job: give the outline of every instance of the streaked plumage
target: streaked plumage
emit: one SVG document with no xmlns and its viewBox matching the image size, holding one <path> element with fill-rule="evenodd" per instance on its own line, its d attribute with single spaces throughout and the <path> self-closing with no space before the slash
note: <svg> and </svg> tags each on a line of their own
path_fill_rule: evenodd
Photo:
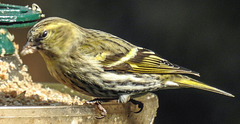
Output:
<svg viewBox="0 0 240 124">
<path fill-rule="evenodd" d="M 125 103 L 133 96 L 162 89 L 179 88 L 195 88 L 210 91 L 228 96 L 235 97 L 231 94 L 226 92 L 202 83 L 189 77 L 182 75 L 183 74 L 190 74 L 198 76 L 200 74 L 174 64 L 156 55 L 153 51 L 140 47 L 134 45 L 116 36 L 97 30 L 83 28 L 65 19 L 55 17 L 51 17 L 43 20 L 36 24 L 28 33 L 28 41 L 21 54 L 25 55 L 37 51 L 41 54 L 45 61 L 51 75 L 59 81 L 75 90 L 90 96 L 105 98 L 114 98 L 119 99 L 119 102 Z"/>
</svg>

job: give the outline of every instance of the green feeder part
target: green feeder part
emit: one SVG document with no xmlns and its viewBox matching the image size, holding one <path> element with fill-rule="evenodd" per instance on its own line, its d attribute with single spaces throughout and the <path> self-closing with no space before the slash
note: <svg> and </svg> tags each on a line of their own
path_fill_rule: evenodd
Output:
<svg viewBox="0 0 240 124">
<path fill-rule="evenodd" d="M 44 17 L 44 13 L 43 15 L 42 12 L 40 8 L 37 4 L 33 4 L 32 7 L 25 6 L 21 6 L 5 4 L 0 4 L 0 28 L 11 28 L 24 27 L 28 27 L 33 25 L 37 23 L 38 19 L 39 19 L 42 17 Z"/>
<path fill-rule="evenodd" d="M 0 54 L 3 55 L 9 55 L 13 54 L 15 50 L 13 45 L 12 42 L 14 38 L 14 36 L 9 33 L 6 28 L 12 28 L 27 27 L 32 26 L 37 23 L 38 20 L 42 17 L 44 17 L 40 8 L 37 4 L 32 4 L 32 7 L 26 6 L 22 6 L 6 4 L 0 4 Z"/>
<path fill-rule="evenodd" d="M 14 38 L 14 36 L 9 33 L 6 29 L 0 28 L 0 54 L 6 55 L 13 54 L 15 50 L 12 42 Z"/>
</svg>

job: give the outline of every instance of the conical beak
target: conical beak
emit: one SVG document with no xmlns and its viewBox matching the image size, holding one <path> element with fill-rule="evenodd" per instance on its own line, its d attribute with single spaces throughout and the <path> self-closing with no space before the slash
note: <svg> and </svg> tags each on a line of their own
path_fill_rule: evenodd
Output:
<svg viewBox="0 0 240 124">
<path fill-rule="evenodd" d="M 21 50 L 21 55 L 24 56 L 28 54 L 31 54 L 37 51 L 37 46 L 33 44 L 35 43 L 30 40 L 28 40 L 28 41 L 25 46 L 24 45 L 22 52 Z"/>
</svg>

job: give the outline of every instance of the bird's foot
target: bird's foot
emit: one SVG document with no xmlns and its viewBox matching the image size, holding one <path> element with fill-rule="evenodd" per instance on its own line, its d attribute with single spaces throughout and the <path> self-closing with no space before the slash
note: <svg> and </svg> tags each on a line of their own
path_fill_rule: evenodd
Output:
<svg viewBox="0 0 240 124">
<path fill-rule="evenodd" d="M 84 104 L 91 105 L 96 105 L 98 109 L 100 112 L 100 116 L 97 116 L 96 119 L 103 119 L 107 114 L 107 112 L 105 108 L 100 104 L 103 102 L 114 102 L 118 103 L 117 102 L 119 103 L 119 100 L 113 99 L 95 99 L 93 100 L 84 102 L 86 103 Z M 139 113 L 143 110 L 144 104 L 142 102 L 132 99 L 130 99 L 129 102 L 131 102 L 135 105 L 139 105 L 138 106 L 140 110 L 133 113 Z"/>
<path fill-rule="evenodd" d="M 96 117 L 96 119 L 100 119 L 104 118 L 107 114 L 107 112 L 105 108 L 101 105 L 101 103 L 106 102 L 113 102 L 117 103 L 117 100 L 113 98 L 101 98 L 103 99 L 99 98 L 101 99 L 94 99 L 90 101 L 86 101 L 85 104 L 90 105 L 96 105 L 98 109 L 100 112 L 100 116 L 98 117 Z"/>
<path fill-rule="evenodd" d="M 97 99 L 95 100 L 96 99 L 89 101 L 84 102 L 86 103 L 84 104 L 91 105 L 96 105 L 98 109 L 100 112 L 100 116 L 97 116 L 96 119 L 100 119 L 104 118 L 107 114 L 107 111 L 106 110 L 101 104 L 103 101 Z"/>
</svg>

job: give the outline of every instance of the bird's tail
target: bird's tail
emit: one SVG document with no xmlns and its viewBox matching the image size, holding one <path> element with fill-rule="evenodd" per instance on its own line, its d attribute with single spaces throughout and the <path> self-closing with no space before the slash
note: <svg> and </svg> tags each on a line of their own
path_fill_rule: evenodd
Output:
<svg viewBox="0 0 240 124">
<path fill-rule="evenodd" d="M 178 86 L 176 87 L 183 88 L 195 88 L 208 91 L 217 93 L 231 97 L 235 97 L 235 96 L 229 93 L 224 91 L 208 85 L 196 80 L 186 76 L 180 75 L 170 76 L 169 74 L 168 80 L 171 79 L 169 80 L 171 81 L 166 81 L 165 85 L 169 85 L 167 83 L 171 84 L 171 82 L 173 87 L 174 86 L 174 88 L 177 84 Z M 173 84 L 174 83 L 176 83 L 175 86 Z"/>
</svg>

